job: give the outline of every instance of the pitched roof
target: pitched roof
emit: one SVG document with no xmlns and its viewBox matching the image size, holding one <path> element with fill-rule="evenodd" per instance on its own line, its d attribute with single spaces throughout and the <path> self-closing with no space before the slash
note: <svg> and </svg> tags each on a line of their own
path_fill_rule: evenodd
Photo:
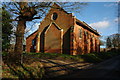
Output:
<svg viewBox="0 0 120 80">
<path fill-rule="evenodd" d="M 68 14 L 72 14 L 70 13 L 69 13 L 66 11 L 56 3 L 53 3 L 52 6 L 54 6 L 50 8 L 53 8 L 58 9 Z"/>
<path fill-rule="evenodd" d="M 81 21 L 76 18 L 76 22 L 81 23 L 79 24 L 84 26 L 84 28 L 86 28 L 92 32 L 100 36 L 101 35 L 97 32 L 98 31 L 94 29 L 85 22 L 83 21 Z"/>
<path fill-rule="evenodd" d="M 88 29 L 94 33 L 100 36 L 101 35 L 97 32 L 98 31 L 94 29 L 85 22 L 83 21 L 81 21 L 76 18 L 76 21 L 80 23 Z M 57 4 L 55 3 L 54 2 L 52 6 L 54 6 L 68 14 L 71 14 L 69 13 L 62 8 Z"/>
<path fill-rule="evenodd" d="M 32 35 L 38 31 L 37 29 L 36 31 L 29 35 L 26 39 L 30 37 Z"/>
</svg>

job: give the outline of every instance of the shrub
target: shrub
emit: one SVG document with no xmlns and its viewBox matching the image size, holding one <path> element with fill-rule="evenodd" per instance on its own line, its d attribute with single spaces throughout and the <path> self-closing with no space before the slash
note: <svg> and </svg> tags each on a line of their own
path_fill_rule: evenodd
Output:
<svg viewBox="0 0 120 80">
<path fill-rule="evenodd" d="M 92 53 L 88 53 L 90 54 L 85 54 L 81 56 L 84 60 L 84 61 L 93 63 L 97 63 L 102 61 L 102 59 L 98 57 L 94 54 Z"/>
<path fill-rule="evenodd" d="M 8 52 L 2 52 L 2 56 L 7 56 L 8 54 Z"/>
</svg>

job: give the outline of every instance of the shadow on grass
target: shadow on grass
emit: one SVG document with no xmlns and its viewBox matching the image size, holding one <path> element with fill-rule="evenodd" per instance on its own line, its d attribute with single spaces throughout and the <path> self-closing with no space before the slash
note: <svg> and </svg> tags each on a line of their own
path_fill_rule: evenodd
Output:
<svg viewBox="0 0 120 80">
<path fill-rule="evenodd" d="M 20 80 L 39 80 L 37 79 L 41 80 L 42 76 L 43 78 L 44 73 L 44 69 L 38 66 L 39 70 L 38 68 L 35 72 L 35 68 L 34 70 L 30 65 L 30 67 L 23 65 L 25 64 L 20 64 L 18 65 L 20 66 L 16 65 L 7 64 L 7 65 L 10 70 L 10 74 L 14 76 L 16 78 Z M 6 80 L 8 78 L 2 78 L 2 80 Z M 14 78 L 10 78 L 8 79 L 12 79 Z"/>
<path fill-rule="evenodd" d="M 72 62 L 72 63 L 67 63 L 67 64 L 58 63 L 59 63 L 51 60 L 45 60 L 45 61 L 41 61 L 42 63 L 49 64 L 49 63 L 52 64 L 52 66 L 51 65 L 47 67 L 44 67 L 45 70 L 45 77 L 43 77 L 43 80 L 45 80 L 50 78 L 53 78 L 58 76 L 66 75 L 66 74 L 69 74 L 78 70 L 82 70 L 82 68 L 84 68 L 89 66 L 92 66 L 90 64 L 86 64 L 84 62 Z M 65 71 L 65 73 L 62 73 L 61 71 Z M 81 64 L 81 65 L 78 65 L 78 64 Z M 77 65 L 75 66 L 75 65 Z M 54 69 L 53 69 L 54 68 Z M 81 68 L 81 69 L 80 68 Z M 61 72 L 61 73 L 60 73 Z"/>
</svg>

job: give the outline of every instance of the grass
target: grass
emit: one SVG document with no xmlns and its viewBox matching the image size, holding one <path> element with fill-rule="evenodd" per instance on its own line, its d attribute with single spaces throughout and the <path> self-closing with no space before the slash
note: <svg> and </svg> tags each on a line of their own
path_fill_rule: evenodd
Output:
<svg viewBox="0 0 120 80">
<path fill-rule="evenodd" d="M 69 55 L 65 54 L 51 53 L 24 53 L 27 55 L 33 55 L 39 57 L 41 59 L 55 59 L 59 60 L 72 61 L 83 61 L 93 63 L 98 63 L 111 58 L 115 56 L 120 55 L 120 53 L 119 52 L 115 52 L 113 51 L 111 52 L 104 52 L 94 53 L 90 53 L 82 55 Z"/>
<path fill-rule="evenodd" d="M 1 54 L 3 54 L 3 60 L 4 64 L 2 65 L 3 67 L 3 77 L 6 78 L 17 78 L 21 79 L 26 78 L 34 79 L 35 78 L 39 78 L 39 79 L 43 77 L 44 76 L 44 72 L 45 72 L 44 68 L 39 65 L 43 65 L 40 63 L 40 59 L 53 59 L 57 60 L 70 61 L 77 62 L 75 61 L 81 62 L 79 61 L 93 63 L 98 63 L 104 61 L 113 57 L 116 56 L 120 55 L 119 51 L 115 52 L 117 51 L 112 51 L 108 52 L 104 52 L 96 53 L 92 53 L 81 55 L 69 55 L 65 54 L 51 53 L 25 53 L 23 54 L 23 58 L 24 64 L 20 64 L 19 66 L 17 65 L 13 65 L 9 64 L 9 60 L 8 62 L 4 61 L 7 60 L 6 57 L 9 54 L 5 52 Z M 13 60 L 10 61 L 14 61 L 14 57 Z"/>
<path fill-rule="evenodd" d="M 120 55 L 119 51 L 111 51 L 107 52 L 103 52 L 95 53 L 90 53 L 82 55 L 69 55 L 65 54 L 51 53 L 23 53 L 23 56 L 26 58 L 23 58 L 28 60 L 26 61 L 32 62 L 33 60 L 33 62 L 37 60 L 35 59 L 39 60 L 40 59 L 53 59 L 57 60 L 72 61 L 83 61 L 93 63 L 98 63 L 110 58 L 114 57 L 115 56 Z M 7 53 L 5 52 L 4 51 L 3 56 L 7 56 Z"/>
<path fill-rule="evenodd" d="M 116 56 L 119 55 L 120 55 L 120 53 L 118 52 L 101 52 L 99 53 L 90 53 L 88 54 L 80 55 L 84 61 L 92 63 L 98 63 L 106 60 Z"/>
<path fill-rule="evenodd" d="M 40 66 L 42 64 L 38 63 L 32 63 L 31 65 L 25 64 L 20 64 L 19 66 L 17 65 L 11 64 L 13 65 L 9 64 L 4 64 L 3 67 L 3 73 L 2 71 L 3 75 L 2 75 L 4 79 L 10 79 L 8 78 L 17 79 L 23 80 L 28 79 L 33 79 L 33 80 L 37 78 L 40 79 L 43 77 L 44 73 L 44 68 Z"/>
<path fill-rule="evenodd" d="M 41 59 L 53 59 L 60 60 L 73 61 L 83 61 L 83 60 L 80 56 L 74 55 L 61 54 L 55 53 L 26 53 L 23 55 L 33 55 L 40 58 Z"/>
</svg>

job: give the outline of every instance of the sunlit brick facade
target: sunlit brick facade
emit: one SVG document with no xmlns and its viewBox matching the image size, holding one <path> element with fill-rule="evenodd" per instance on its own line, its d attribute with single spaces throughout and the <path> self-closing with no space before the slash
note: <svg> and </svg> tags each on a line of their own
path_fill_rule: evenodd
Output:
<svg viewBox="0 0 120 80">
<path fill-rule="evenodd" d="M 29 52 L 36 52 L 53 53 L 60 53 L 73 55 L 89 53 L 94 52 L 99 52 L 100 48 L 100 43 L 99 38 L 100 36 L 98 32 L 92 28 L 87 24 L 86 23 L 81 21 L 74 17 L 72 13 L 68 13 L 62 9 L 60 9 L 60 8 L 57 4 L 52 4 L 54 5 L 52 6 L 56 8 L 51 8 L 49 12 L 44 19 L 40 24 L 39 29 L 32 34 L 27 37 L 26 40 L 26 51 Z"/>
</svg>

